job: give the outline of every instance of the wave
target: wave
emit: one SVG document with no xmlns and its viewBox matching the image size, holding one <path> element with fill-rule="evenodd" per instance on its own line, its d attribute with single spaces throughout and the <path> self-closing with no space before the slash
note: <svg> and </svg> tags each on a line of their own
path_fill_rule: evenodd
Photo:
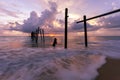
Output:
<svg viewBox="0 0 120 80">
<path fill-rule="evenodd" d="M 104 56 L 97 54 L 92 54 L 91 52 L 84 50 L 74 50 L 70 49 L 67 50 L 59 48 L 55 49 L 44 49 L 34 48 L 36 49 L 30 48 L 18 48 L 20 49 L 2 50 L 1 49 L 0 58 L 0 80 L 92 80 L 96 76 L 98 75 L 97 70 L 101 65 L 105 63 L 105 56 Z"/>
<path fill-rule="evenodd" d="M 120 45 L 119 47 L 120 41 L 118 40 L 119 41 L 110 40 L 108 41 L 99 42 L 97 43 L 97 47 L 95 46 L 91 46 L 90 49 L 94 51 L 98 52 L 103 55 L 111 58 L 120 59 Z M 98 47 L 98 45 L 99 45 L 99 46 Z"/>
<path fill-rule="evenodd" d="M 120 41 L 105 41 L 103 42 L 99 42 L 98 41 L 97 46 L 93 45 L 90 45 L 89 48 L 74 49 L 68 49 L 66 50 L 62 48 L 30 48 L 26 47 L 18 48 L 5 48 L 0 50 L 0 80 L 94 80 L 95 78 L 98 74 L 97 69 L 101 67 L 102 65 L 106 63 L 106 62 L 105 58 L 108 57 L 116 58 L 120 58 L 120 53 L 119 55 L 120 49 L 120 45 L 119 47 Z"/>
</svg>

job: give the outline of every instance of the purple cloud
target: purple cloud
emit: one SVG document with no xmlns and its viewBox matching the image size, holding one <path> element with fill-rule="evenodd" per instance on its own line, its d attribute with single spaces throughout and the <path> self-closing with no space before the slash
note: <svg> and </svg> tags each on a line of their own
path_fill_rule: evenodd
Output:
<svg viewBox="0 0 120 80">
<path fill-rule="evenodd" d="M 65 30 L 63 30 L 64 28 L 64 21 L 62 20 L 57 20 L 56 17 L 57 13 L 58 15 L 57 7 L 58 9 L 58 5 L 54 2 L 49 2 L 50 8 L 48 9 L 46 9 L 42 12 L 40 18 L 35 11 L 33 11 L 30 13 L 30 17 L 28 19 L 24 20 L 23 24 L 15 23 L 16 24 L 15 28 L 14 26 L 10 26 L 10 30 L 15 30 L 29 33 L 36 30 L 38 27 L 43 28 L 47 31 L 50 32 L 50 31 L 53 32 L 51 31 L 55 32 L 53 31 L 57 32 L 61 32 Z M 112 28 L 119 27 L 120 24 L 119 23 L 120 16 L 119 15 L 115 16 L 106 18 L 102 18 L 97 22 L 101 24 L 101 23 L 105 23 L 104 24 L 103 26 L 95 26 L 91 25 L 88 23 L 87 22 L 87 27 L 88 31 L 94 31 L 104 27 L 105 28 Z M 83 23 L 76 24 L 78 23 L 74 22 L 69 24 L 71 25 L 69 27 L 71 32 L 72 31 L 76 30 L 80 31 L 85 31 L 83 30 L 84 28 L 84 27 Z M 56 27 L 53 23 L 55 21 L 57 21 L 61 27 L 61 28 Z M 116 27 L 113 27 L 114 26 Z"/>
<path fill-rule="evenodd" d="M 105 29 L 112 28 L 116 29 L 115 28 L 117 29 L 120 28 L 120 21 L 119 23 L 120 19 L 120 15 L 112 15 L 114 16 L 103 17 L 98 20 L 98 24 L 102 24 L 103 25 L 98 25 L 94 26 L 89 24 L 90 23 L 87 23 L 87 27 L 88 31 L 93 31 L 103 28 L 107 28 Z M 75 22 L 71 24 L 71 29 L 74 30 L 83 31 L 84 27 L 84 24 L 82 23 L 77 24 L 76 22 Z"/>
<path fill-rule="evenodd" d="M 82 31 L 80 32 L 84 31 L 84 24 L 83 23 L 79 23 L 73 22 L 75 23 L 72 23 L 70 27 L 71 27 L 71 31 Z M 91 25 L 88 23 L 87 24 L 87 30 L 90 31 L 94 31 L 99 29 L 99 27 Z"/>
<path fill-rule="evenodd" d="M 29 33 L 30 32 L 35 31 L 38 27 L 46 29 L 49 28 L 54 28 L 53 21 L 57 20 L 56 19 L 56 16 L 58 12 L 57 11 L 57 6 L 55 2 L 49 2 L 50 7 L 49 11 L 48 9 L 45 9 L 42 13 L 40 17 L 39 17 L 35 11 L 33 11 L 30 13 L 30 17 L 26 20 L 23 21 L 25 22 L 21 25 L 17 23 L 14 23 L 17 25 L 15 27 L 11 26 L 10 29 L 11 30 L 16 30 Z"/>
<path fill-rule="evenodd" d="M 113 16 L 112 16 L 105 18 L 104 17 L 99 20 L 98 23 L 103 25 L 101 26 L 104 28 L 120 28 L 120 15 L 115 15 Z"/>
</svg>

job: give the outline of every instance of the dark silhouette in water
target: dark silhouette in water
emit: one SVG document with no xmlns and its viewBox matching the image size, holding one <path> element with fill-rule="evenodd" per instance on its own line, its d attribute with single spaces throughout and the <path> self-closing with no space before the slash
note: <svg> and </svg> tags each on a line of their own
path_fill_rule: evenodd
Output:
<svg viewBox="0 0 120 80">
<path fill-rule="evenodd" d="M 31 37 L 32 41 L 36 41 L 34 42 L 38 43 L 38 37 L 39 31 L 37 29 L 36 32 L 31 31 L 33 32 L 31 32 Z"/>
<path fill-rule="evenodd" d="M 31 35 L 32 42 L 33 40 L 34 42 L 35 34 L 32 30 Z"/>
<path fill-rule="evenodd" d="M 35 39 L 36 43 L 38 43 L 38 39 L 39 29 L 40 28 L 36 29 L 35 35 Z"/>
<path fill-rule="evenodd" d="M 37 35 L 36 32 L 32 31 L 31 34 L 31 46 L 34 47 L 38 47 L 38 45 L 36 39 L 37 38 L 36 35 Z M 36 43 L 37 44 L 34 43 L 35 41 Z"/>
<path fill-rule="evenodd" d="M 35 36 L 35 42 L 38 43 L 38 33 L 36 31 Z"/>
<path fill-rule="evenodd" d="M 45 46 L 45 42 L 44 31 L 42 28 L 41 30 L 38 26 L 38 30 L 37 28 L 35 32 L 33 31 L 32 30 L 31 35 L 32 43 L 36 42 L 34 43 L 37 45 L 38 45 L 38 41 L 39 35 L 40 32 L 41 44 L 40 42 L 41 46 Z"/>
<path fill-rule="evenodd" d="M 56 37 L 55 39 L 54 37 L 53 45 L 51 46 L 56 47 L 57 41 Z"/>
<path fill-rule="evenodd" d="M 66 8 L 65 11 L 65 27 L 64 38 L 65 36 L 64 41 L 64 48 L 67 49 L 68 37 L 68 8 Z"/>
</svg>

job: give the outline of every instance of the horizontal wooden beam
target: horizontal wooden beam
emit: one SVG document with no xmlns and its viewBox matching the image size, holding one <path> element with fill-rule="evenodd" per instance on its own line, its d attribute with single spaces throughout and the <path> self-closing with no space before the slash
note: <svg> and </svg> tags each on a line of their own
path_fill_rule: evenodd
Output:
<svg viewBox="0 0 120 80">
<path fill-rule="evenodd" d="M 120 9 L 119 9 L 109 12 L 99 15 L 86 19 L 86 21 L 97 18 L 111 14 L 118 12 L 120 12 Z M 75 23 L 80 23 L 85 21 L 83 20 L 79 21 Z"/>
</svg>

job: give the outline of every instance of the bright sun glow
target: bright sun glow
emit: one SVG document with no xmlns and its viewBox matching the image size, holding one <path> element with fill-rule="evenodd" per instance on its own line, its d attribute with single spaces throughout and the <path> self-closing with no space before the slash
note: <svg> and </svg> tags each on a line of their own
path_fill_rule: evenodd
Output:
<svg viewBox="0 0 120 80">
<path fill-rule="evenodd" d="M 78 19 L 80 16 L 76 14 L 69 14 L 69 18 Z"/>
<path fill-rule="evenodd" d="M 50 37 L 54 37 L 56 35 L 53 34 L 49 34 Z"/>
<path fill-rule="evenodd" d="M 46 34 L 45 36 L 55 37 L 56 36 L 64 36 L 61 34 Z"/>
<path fill-rule="evenodd" d="M 90 19 L 89 24 L 94 25 L 99 25 L 97 22 L 97 20 L 91 20 Z"/>
<path fill-rule="evenodd" d="M 61 26 L 57 21 L 53 21 L 53 25 L 56 27 L 61 27 Z"/>
</svg>

